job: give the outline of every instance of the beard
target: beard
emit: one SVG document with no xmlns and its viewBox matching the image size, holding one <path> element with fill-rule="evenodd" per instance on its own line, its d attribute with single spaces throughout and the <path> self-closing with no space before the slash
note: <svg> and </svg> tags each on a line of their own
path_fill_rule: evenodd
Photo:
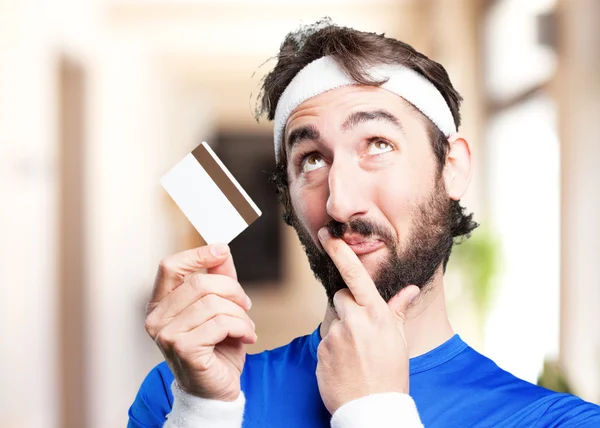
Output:
<svg viewBox="0 0 600 428">
<path fill-rule="evenodd" d="M 364 218 L 357 218 L 343 224 L 332 219 L 326 226 L 333 237 L 341 238 L 345 232 L 351 232 L 367 238 L 374 237 L 383 241 L 388 250 L 388 255 L 378 263 L 376 271 L 372 278 L 382 298 L 387 302 L 400 291 L 409 285 L 416 285 L 423 291 L 432 280 L 440 265 L 448 260 L 453 245 L 452 224 L 452 200 L 448 197 L 442 178 L 438 177 L 430 195 L 413 206 L 410 211 L 411 221 L 410 232 L 402 247 L 394 230 Z M 324 286 L 330 306 L 333 306 L 333 297 L 337 291 L 347 287 L 335 265 L 327 253 L 317 246 L 308 232 L 298 219 L 295 212 L 291 212 L 291 222 L 307 255 L 310 266 L 315 276 Z"/>
</svg>

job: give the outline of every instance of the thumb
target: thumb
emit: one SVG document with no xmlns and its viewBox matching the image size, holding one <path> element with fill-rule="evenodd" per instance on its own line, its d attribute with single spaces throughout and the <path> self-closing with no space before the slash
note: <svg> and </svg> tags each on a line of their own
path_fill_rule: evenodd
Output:
<svg viewBox="0 0 600 428">
<path fill-rule="evenodd" d="M 388 306 L 391 311 L 398 322 L 402 325 L 404 324 L 406 312 L 409 306 L 417 297 L 421 291 L 419 287 L 415 285 L 410 285 L 405 287 L 388 302 Z"/>
<path fill-rule="evenodd" d="M 222 263 L 216 266 L 207 269 L 207 273 L 212 274 L 218 274 L 228 276 L 237 282 L 237 274 L 233 259 L 230 250 L 229 246 L 222 244 L 212 244 L 211 247 L 211 252 L 213 251 L 221 257 L 226 257 Z"/>
</svg>

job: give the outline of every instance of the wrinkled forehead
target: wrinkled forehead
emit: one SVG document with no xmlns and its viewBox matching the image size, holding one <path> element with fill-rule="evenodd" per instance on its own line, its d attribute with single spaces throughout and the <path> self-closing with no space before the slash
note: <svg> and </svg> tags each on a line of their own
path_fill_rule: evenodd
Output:
<svg viewBox="0 0 600 428">
<path fill-rule="evenodd" d="M 303 117 L 318 119 L 327 118 L 331 120 L 342 120 L 355 111 L 375 111 L 380 110 L 387 111 L 400 116 L 405 115 L 412 111 L 419 111 L 413 105 L 400 96 L 380 87 L 356 84 L 330 90 L 305 100 L 291 112 L 285 124 L 283 137 L 285 138 L 298 120 Z"/>
<path fill-rule="evenodd" d="M 290 149 L 300 140 L 318 140 L 325 137 L 334 138 L 357 131 L 362 133 L 364 129 L 370 129 L 376 124 L 377 128 L 401 133 L 406 138 L 407 130 L 416 127 L 424 128 L 425 118 L 414 106 L 396 94 L 376 86 L 358 85 L 353 85 L 332 90 L 318 95 L 303 102 L 292 112 L 285 126 L 281 152 L 289 153 Z"/>
</svg>

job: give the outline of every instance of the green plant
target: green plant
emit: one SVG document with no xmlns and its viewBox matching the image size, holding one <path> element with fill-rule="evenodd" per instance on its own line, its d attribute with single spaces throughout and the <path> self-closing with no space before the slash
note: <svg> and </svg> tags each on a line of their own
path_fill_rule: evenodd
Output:
<svg viewBox="0 0 600 428">
<path fill-rule="evenodd" d="M 560 364 L 558 361 L 551 359 L 546 359 L 544 362 L 543 369 L 537 380 L 537 385 L 558 392 L 573 393 L 572 389 Z"/>
<path fill-rule="evenodd" d="M 464 284 L 469 293 L 474 305 L 479 325 L 483 326 L 490 304 L 494 291 L 494 278 L 498 271 L 499 265 L 499 242 L 493 233 L 489 229 L 480 227 L 474 231 L 471 237 L 455 246 L 452 253 L 452 262 L 459 271 Z"/>
</svg>

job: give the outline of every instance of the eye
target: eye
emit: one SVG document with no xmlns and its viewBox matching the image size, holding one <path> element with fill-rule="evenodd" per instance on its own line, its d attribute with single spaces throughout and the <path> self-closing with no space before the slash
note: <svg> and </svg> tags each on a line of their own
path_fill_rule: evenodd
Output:
<svg viewBox="0 0 600 428">
<path fill-rule="evenodd" d="M 304 157 L 301 163 L 301 168 L 303 173 L 309 172 L 320 168 L 324 166 L 325 164 L 324 160 L 316 153 L 312 153 Z"/>
<path fill-rule="evenodd" d="M 393 148 L 392 144 L 387 142 L 383 140 L 377 140 L 370 143 L 369 146 L 367 154 L 372 155 L 376 155 L 385 153 L 390 151 L 394 149 Z"/>
</svg>

